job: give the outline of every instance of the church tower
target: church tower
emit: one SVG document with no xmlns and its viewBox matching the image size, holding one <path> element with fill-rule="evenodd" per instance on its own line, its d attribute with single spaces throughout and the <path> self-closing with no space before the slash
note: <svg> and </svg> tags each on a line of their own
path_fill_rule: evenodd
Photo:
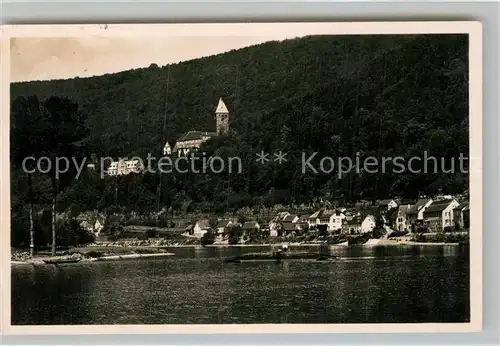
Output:
<svg viewBox="0 0 500 346">
<path fill-rule="evenodd" d="M 229 112 L 227 108 L 222 99 L 223 98 L 220 98 L 215 113 L 216 117 L 216 121 L 217 135 L 219 136 L 223 135 L 227 135 L 229 131 L 229 126 L 228 122 L 229 118 Z"/>
</svg>

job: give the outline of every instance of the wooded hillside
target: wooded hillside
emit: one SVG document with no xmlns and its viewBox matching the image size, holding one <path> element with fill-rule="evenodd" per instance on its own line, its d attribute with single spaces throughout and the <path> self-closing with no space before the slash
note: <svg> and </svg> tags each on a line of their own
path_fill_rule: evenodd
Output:
<svg viewBox="0 0 500 346">
<path fill-rule="evenodd" d="M 51 96 L 67 97 L 77 102 L 86 121 L 88 135 L 83 142 L 86 155 L 123 157 L 161 155 L 165 138 L 173 142 L 184 132 L 190 130 L 215 131 L 214 111 L 219 97 L 223 98 L 230 111 L 230 136 L 209 140 L 203 149 L 209 155 L 240 156 L 245 164 L 243 174 L 172 174 L 163 177 L 160 205 L 182 211 L 196 210 L 219 212 L 250 206 L 308 202 L 313 197 L 350 201 L 391 196 L 413 197 L 422 194 L 463 192 L 468 186 L 468 175 L 443 173 L 433 174 L 359 174 L 355 172 L 338 179 L 336 174 L 301 174 L 300 152 L 317 152 L 321 155 L 354 157 L 356 153 L 374 157 L 422 156 L 424 151 L 437 157 L 453 158 L 468 153 L 468 44 L 466 35 L 353 36 L 314 36 L 280 42 L 270 42 L 210 57 L 159 67 L 152 62 L 151 67 L 96 77 L 11 84 L 11 99 L 36 95 L 41 101 Z M 84 210 L 103 209 L 118 205 L 143 211 L 155 210 L 159 176 L 150 175 L 100 179 L 96 176 L 87 174 L 67 188 L 59 199 L 58 208 Z M 284 150 L 289 160 L 282 165 L 255 166 L 255 154 L 261 150 L 271 153 Z M 13 208 L 21 212 L 25 188 L 24 177 L 18 174 L 19 167 L 13 167 Z M 40 194 L 44 193 L 45 187 L 41 177 L 34 188 Z"/>
</svg>

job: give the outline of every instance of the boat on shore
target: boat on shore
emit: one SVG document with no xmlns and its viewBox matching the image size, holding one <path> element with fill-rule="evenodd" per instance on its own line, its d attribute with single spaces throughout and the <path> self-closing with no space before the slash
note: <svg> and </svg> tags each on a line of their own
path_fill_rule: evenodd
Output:
<svg viewBox="0 0 500 346">
<path fill-rule="evenodd" d="M 349 242 L 348 241 L 344 241 L 344 242 L 333 244 L 328 245 L 331 247 L 344 246 L 349 246 Z"/>
<path fill-rule="evenodd" d="M 42 260 L 45 264 L 64 264 L 77 263 L 82 259 L 46 259 Z"/>
<path fill-rule="evenodd" d="M 175 255 L 172 253 L 165 252 L 161 253 L 141 254 L 133 254 L 115 255 L 105 256 L 97 258 L 98 261 L 107 261 L 120 260 L 131 259 L 150 258 L 165 257 Z"/>
</svg>

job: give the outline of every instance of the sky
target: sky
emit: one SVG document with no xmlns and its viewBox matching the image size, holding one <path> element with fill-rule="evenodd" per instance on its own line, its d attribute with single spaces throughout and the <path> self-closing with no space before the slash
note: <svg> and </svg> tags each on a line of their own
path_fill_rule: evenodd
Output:
<svg viewBox="0 0 500 346">
<path fill-rule="evenodd" d="M 159 66 L 212 55 L 261 43 L 266 41 L 293 38 L 282 33 L 259 36 L 178 37 L 152 38 L 116 38 L 92 36 L 88 37 L 35 38 L 27 37 L 11 39 L 11 82 L 40 80 L 63 79 L 78 77 L 87 77 L 112 73 L 148 66 L 154 62 Z"/>
</svg>

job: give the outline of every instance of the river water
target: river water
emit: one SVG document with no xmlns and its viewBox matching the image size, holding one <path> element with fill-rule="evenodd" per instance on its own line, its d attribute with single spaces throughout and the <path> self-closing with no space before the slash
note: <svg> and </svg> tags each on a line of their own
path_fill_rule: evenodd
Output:
<svg viewBox="0 0 500 346">
<path fill-rule="evenodd" d="M 331 253 L 347 257 L 339 262 L 312 262 L 288 261 L 278 264 L 272 262 L 224 263 L 223 258 L 245 252 L 269 250 L 269 247 L 191 248 L 169 248 L 176 256 L 166 258 L 71 264 L 57 266 L 21 266 L 12 268 L 12 325 L 110 324 L 197 324 L 268 323 L 407 323 L 430 322 L 469 322 L 469 247 L 447 246 L 352 246 L 329 249 Z"/>
</svg>

